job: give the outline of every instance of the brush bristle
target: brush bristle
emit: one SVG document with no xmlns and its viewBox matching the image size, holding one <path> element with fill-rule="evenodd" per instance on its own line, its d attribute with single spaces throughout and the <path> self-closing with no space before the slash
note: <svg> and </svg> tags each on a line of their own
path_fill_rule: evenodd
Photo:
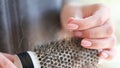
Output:
<svg viewBox="0 0 120 68">
<path fill-rule="evenodd" d="M 98 50 L 92 49 L 88 49 L 84 48 L 81 46 L 80 45 L 81 39 L 76 38 L 72 38 L 69 40 L 65 40 L 67 39 L 56 41 L 50 42 L 36 47 L 35 50 L 36 53 L 40 64 L 41 68 L 97 68 L 98 62 L 99 61 L 98 54 Z"/>
</svg>

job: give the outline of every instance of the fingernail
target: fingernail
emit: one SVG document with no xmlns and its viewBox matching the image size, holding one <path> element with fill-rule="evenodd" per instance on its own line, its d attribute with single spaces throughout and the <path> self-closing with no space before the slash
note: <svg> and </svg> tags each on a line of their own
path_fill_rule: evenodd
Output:
<svg viewBox="0 0 120 68">
<path fill-rule="evenodd" d="M 76 24 L 69 24 L 68 23 L 67 28 L 73 30 L 78 29 L 79 26 Z"/>
<path fill-rule="evenodd" d="M 75 34 L 74 35 L 78 37 L 81 37 L 82 36 L 82 32 L 78 31 L 73 33 Z"/>
<path fill-rule="evenodd" d="M 104 52 L 102 52 L 102 54 L 103 58 L 107 58 L 108 56 L 108 54 Z"/>
<path fill-rule="evenodd" d="M 87 47 L 92 45 L 92 43 L 91 42 L 86 40 L 82 40 L 81 45 Z"/>
<path fill-rule="evenodd" d="M 71 17 L 66 21 L 69 23 L 74 20 L 74 19 L 75 18 Z"/>
</svg>

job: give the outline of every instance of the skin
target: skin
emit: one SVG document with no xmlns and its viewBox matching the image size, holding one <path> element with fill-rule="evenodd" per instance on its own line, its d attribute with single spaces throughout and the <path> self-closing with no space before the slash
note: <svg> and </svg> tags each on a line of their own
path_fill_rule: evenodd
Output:
<svg viewBox="0 0 120 68">
<path fill-rule="evenodd" d="M 17 68 L 13 63 L 14 60 L 13 55 L 6 54 L 0 53 L 0 68 Z"/>
<path fill-rule="evenodd" d="M 101 4 L 97 4 L 85 6 L 79 6 L 72 4 L 68 4 L 64 6 L 61 13 L 61 21 L 63 28 L 63 30 L 68 30 L 72 31 L 73 35 L 77 37 L 83 38 L 83 40 L 82 40 L 80 45 L 81 45 L 86 48 L 93 49 L 99 49 L 101 50 L 99 56 L 104 59 L 109 60 L 113 58 L 113 54 L 114 52 L 113 48 L 115 44 L 116 39 L 115 38 L 114 31 L 114 27 L 111 21 L 110 20 L 110 9 L 106 6 Z M 17 67 L 13 64 L 14 62 L 14 56 L 12 55 L 1 53 L 0 54 L 0 68 L 15 68 Z"/>
<path fill-rule="evenodd" d="M 114 26 L 111 21 L 110 16 L 110 8 L 109 8 L 106 6 L 102 4 L 96 4 L 85 6 L 80 6 L 73 4 L 69 4 L 65 6 L 62 10 L 61 14 L 61 18 L 63 29 L 64 30 L 68 30 L 72 32 L 74 36 L 79 37 L 84 39 L 82 40 L 80 45 L 81 45 L 86 48 L 93 49 L 97 49 L 101 50 L 99 54 L 100 57 L 104 59 L 109 60 L 113 58 L 113 56 L 114 50 L 113 50 L 116 40 L 114 33 L 115 32 L 114 30 Z"/>
</svg>

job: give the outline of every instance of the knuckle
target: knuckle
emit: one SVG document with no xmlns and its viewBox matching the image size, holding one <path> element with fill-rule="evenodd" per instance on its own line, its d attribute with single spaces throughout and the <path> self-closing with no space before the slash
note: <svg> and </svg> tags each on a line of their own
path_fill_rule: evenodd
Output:
<svg viewBox="0 0 120 68">
<path fill-rule="evenodd" d="M 97 21 L 98 26 L 100 26 L 104 24 L 103 18 L 101 17 L 99 17 Z"/>
<path fill-rule="evenodd" d="M 108 25 L 107 29 L 106 30 L 106 34 L 109 36 L 111 36 L 114 32 L 115 31 L 113 25 Z"/>
<path fill-rule="evenodd" d="M 115 46 L 116 42 L 116 37 L 114 36 L 110 38 L 110 44 L 109 48 L 111 48 L 111 49 Z"/>
<path fill-rule="evenodd" d="M 112 9 L 107 5 L 102 3 L 99 3 L 98 5 L 99 7 L 103 7 L 109 11 Z"/>
<path fill-rule="evenodd" d="M 106 15 L 102 15 L 102 17 L 96 17 L 98 18 L 97 22 L 98 26 L 99 26 L 103 25 L 106 21 L 110 19 L 111 9 L 106 5 L 100 4 L 100 7 L 103 8 L 104 11 L 101 11 Z"/>
<path fill-rule="evenodd" d="M 111 40 L 113 47 L 116 43 L 116 37 L 114 35 L 111 39 Z"/>
</svg>

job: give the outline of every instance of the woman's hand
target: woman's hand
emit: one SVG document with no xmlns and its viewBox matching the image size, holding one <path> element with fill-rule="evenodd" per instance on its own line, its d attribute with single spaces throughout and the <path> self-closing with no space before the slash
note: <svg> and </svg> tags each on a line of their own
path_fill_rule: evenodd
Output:
<svg viewBox="0 0 120 68">
<path fill-rule="evenodd" d="M 0 68 L 18 68 L 13 64 L 14 58 L 13 56 L 8 54 L 0 53 Z"/>
<path fill-rule="evenodd" d="M 102 57 L 102 58 L 110 60 L 114 55 L 113 54 L 113 48 L 115 44 L 116 41 L 114 33 L 114 26 L 111 21 L 110 16 L 110 9 L 106 6 L 101 4 L 97 4 L 85 6 L 77 6 L 73 4 L 69 4 L 65 6 L 64 6 L 62 11 L 61 14 L 61 18 L 63 29 L 67 29 L 73 31 L 73 35 L 84 39 L 81 41 L 81 45 L 86 48 L 94 49 L 98 49 L 103 50 L 100 53 L 100 57 Z"/>
</svg>

